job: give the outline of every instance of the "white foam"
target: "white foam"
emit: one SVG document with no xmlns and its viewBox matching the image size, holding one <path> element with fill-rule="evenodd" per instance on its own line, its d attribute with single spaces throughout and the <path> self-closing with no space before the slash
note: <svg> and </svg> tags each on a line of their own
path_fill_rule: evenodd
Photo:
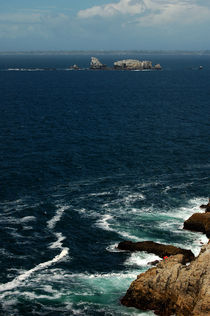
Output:
<svg viewBox="0 0 210 316">
<path fill-rule="evenodd" d="M 130 234 L 126 232 L 118 231 L 116 231 L 119 235 L 123 237 L 132 241 L 139 241 L 139 238 L 136 236 Z"/>
<path fill-rule="evenodd" d="M 67 257 L 69 252 L 69 248 L 65 247 L 63 247 L 62 242 L 65 238 L 60 232 L 53 232 L 54 236 L 58 239 L 56 241 L 50 244 L 49 248 L 52 249 L 59 249 L 61 250 L 60 254 L 56 255 L 53 259 L 39 264 L 33 268 L 29 270 L 22 273 L 11 281 L 7 283 L 0 285 L 0 292 L 3 292 L 11 290 L 21 285 L 25 281 L 33 274 L 38 271 L 45 269 L 54 264 L 60 261 L 63 261 Z M 47 222 L 47 226 L 48 228 L 53 230 L 55 228 L 56 224 L 61 218 L 63 213 L 67 208 L 67 206 L 63 206 L 58 209 L 52 219 Z M 28 221 L 33 219 L 34 220 L 35 219 L 31 216 L 23 218 L 23 222 L 28 222 Z"/>
<path fill-rule="evenodd" d="M 63 249 L 62 242 L 62 241 L 66 239 L 67 238 L 63 236 L 62 233 L 58 232 L 60 233 L 54 233 L 54 234 L 57 238 L 58 239 L 54 242 L 50 244 L 49 248 L 52 249 Z"/>
<path fill-rule="evenodd" d="M 57 222 L 59 222 L 64 212 L 68 207 L 67 206 L 63 206 L 61 207 L 57 210 L 55 215 L 47 222 L 47 227 L 50 229 L 54 229 L 55 227 Z"/>
<path fill-rule="evenodd" d="M 112 193 L 108 191 L 107 192 L 93 193 L 92 193 L 87 196 L 97 196 L 95 197 L 99 196 L 102 196 L 109 195 Z"/>
<path fill-rule="evenodd" d="M 114 218 L 109 214 L 106 214 L 101 217 L 103 218 L 101 218 L 94 224 L 98 227 L 104 230 L 109 231 L 115 231 L 109 226 L 111 225 L 107 222 L 112 219 Z"/>
<path fill-rule="evenodd" d="M 0 285 L 0 292 L 3 292 L 11 290 L 19 286 L 25 281 L 34 273 L 43 269 L 45 269 L 50 266 L 59 261 L 63 260 L 68 254 L 68 248 L 64 248 L 59 255 L 55 256 L 53 259 L 39 264 L 33 268 L 16 277 L 16 278 L 9 282 L 4 284 Z"/>
<path fill-rule="evenodd" d="M 167 212 L 163 213 L 159 213 L 159 215 L 161 215 L 172 218 L 176 219 L 180 219 L 185 220 L 193 214 L 196 213 L 202 213 L 203 211 L 200 207 L 201 204 L 206 204 L 206 203 L 208 199 L 209 198 L 199 197 L 191 199 L 186 203 L 186 206 L 181 207 L 172 209 L 172 211 Z"/>
<path fill-rule="evenodd" d="M 130 258 L 129 258 L 125 261 L 124 265 L 129 266 L 145 267 L 151 262 L 156 260 L 160 260 L 162 259 L 158 256 L 157 255 L 144 252 L 136 252 L 131 254 Z"/>
<path fill-rule="evenodd" d="M 141 193 L 131 193 L 129 194 L 123 198 L 123 201 L 126 203 L 124 204 L 129 204 L 135 202 L 139 200 L 145 200 L 145 196 Z"/>
<path fill-rule="evenodd" d="M 27 216 L 20 219 L 21 224 L 22 223 L 26 223 L 32 221 L 36 221 L 36 217 L 34 216 Z"/>
</svg>

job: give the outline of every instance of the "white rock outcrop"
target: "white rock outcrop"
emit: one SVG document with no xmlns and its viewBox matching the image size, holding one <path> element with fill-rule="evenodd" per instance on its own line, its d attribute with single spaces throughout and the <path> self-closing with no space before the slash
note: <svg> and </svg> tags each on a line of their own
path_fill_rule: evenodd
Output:
<svg viewBox="0 0 210 316">
<path fill-rule="evenodd" d="M 152 69 L 152 62 L 150 61 L 143 61 L 131 59 L 124 59 L 126 60 L 122 60 L 115 62 L 114 63 L 114 68 L 117 69 L 135 70 Z"/>
</svg>

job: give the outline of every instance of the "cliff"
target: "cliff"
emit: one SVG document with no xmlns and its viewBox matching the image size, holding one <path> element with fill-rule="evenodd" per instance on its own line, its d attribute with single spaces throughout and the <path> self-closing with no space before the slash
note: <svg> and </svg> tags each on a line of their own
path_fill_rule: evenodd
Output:
<svg viewBox="0 0 210 316">
<path fill-rule="evenodd" d="M 155 311 L 156 314 L 164 316 L 172 315 L 183 316 L 193 315 L 198 316 L 210 315 L 210 292 L 209 288 L 210 280 L 210 244 L 203 246 L 199 256 L 188 265 L 184 265 L 184 256 L 180 254 L 171 257 L 162 261 L 155 267 L 150 269 L 144 273 L 139 275 L 135 281 L 131 285 L 126 294 L 121 301 L 123 305 L 135 307 L 144 310 L 150 309 Z"/>
</svg>

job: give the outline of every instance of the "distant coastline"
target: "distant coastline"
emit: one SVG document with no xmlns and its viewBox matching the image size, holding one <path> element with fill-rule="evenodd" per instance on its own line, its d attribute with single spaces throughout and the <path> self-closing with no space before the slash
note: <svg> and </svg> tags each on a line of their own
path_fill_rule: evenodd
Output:
<svg viewBox="0 0 210 316">
<path fill-rule="evenodd" d="M 141 54 L 158 55 L 210 55 L 210 50 L 187 51 L 179 50 L 73 50 L 67 51 L 69 50 L 51 51 L 44 51 L 39 50 L 35 51 L 0 51 L 0 55 L 94 55 L 92 54 L 99 55 L 137 55 Z"/>
</svg>

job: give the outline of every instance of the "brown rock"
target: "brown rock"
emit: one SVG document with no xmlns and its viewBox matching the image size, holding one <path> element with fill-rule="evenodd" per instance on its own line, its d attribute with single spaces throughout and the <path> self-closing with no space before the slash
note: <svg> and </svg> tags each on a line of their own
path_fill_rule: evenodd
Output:
<svg viewBox="0 0 210 316">
<path fill-rule="evenodd" d="M 119 243 L 118 247 L 120 250 L 139 251 L 145 251 L 149 253 L 153 253 L 163 258 L 166 256 L 176 255 L 179 254 L 183 254 L 184 256 L 185 262 L 188 262 L 194 259 L 194 256 L 190 249 L 188 250 L 180 248 L 170 245 L 165 245 L 153 242 L 153 241 L 136 242 L 136 243 L 129 241 L 124 241 Z"/>
<path fill-rule="evenodd" d="M 193 315 L 196 316 L 205 316 L 210 315 L 210 293 L 209 289 L 210 279 L 210 245 L 204 245 L 199 256 L 187 266 L 182 264 L 183 262 L 183 255 L 176 255 L 162 261 L 155 267 L 150 269 L 144 273 L 139 275 L 135 281 L 130 286 L 125 296 L 122 298 L 121 303 L 126 306 L 138 308 L 142 310 L 154 310 L 156 314 L 164 316 L 170 315 L 185 316 Z"/>
<path fill-rule="evenodd" d="M 200 208 L 205 209 L 206 213 L 209 212 L 210 212 L 210 197 L 209 200 L 208 204 L 202 204 L 200 207 Z"/>
<path fill-rule="evenodd" d="M 206 234 L 209 239 L 210 235 L 210 213 L 208 212 L 206 213 L 196 213 L 192 215 L 189 219 L 184 222 L 184 229 L 195 231 L 202 232 Z"/>
</svg>

